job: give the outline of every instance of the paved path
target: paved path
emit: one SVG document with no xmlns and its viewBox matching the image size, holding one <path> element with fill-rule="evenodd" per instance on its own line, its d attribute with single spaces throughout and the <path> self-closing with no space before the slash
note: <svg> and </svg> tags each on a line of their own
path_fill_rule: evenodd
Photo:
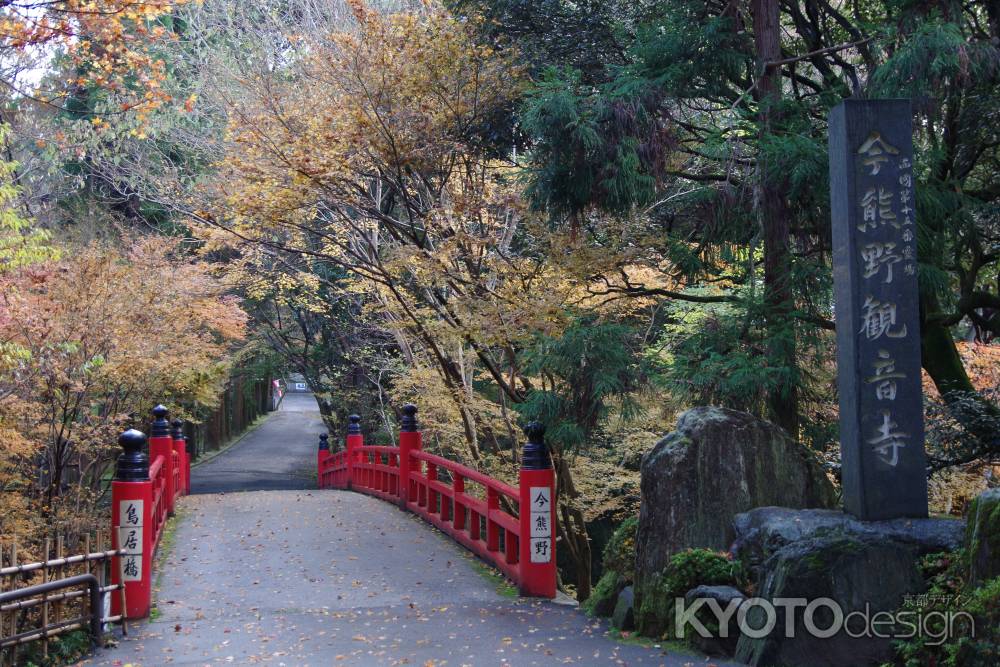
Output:
<svg viewBox="0 0 1000 667">
<path fill-rule="evenodd" d="M 271 415 L 264 423 L 248 434 L 234 447 L 192 470 L 192 494 L 262 490 L 312 489 L 316 486 L 316 454 L 319 434 L 325 430 L 312 394 L 285 394 L 278 412 Z"/>
<path fill-rule="evenodd" d="M 536 600 L 521 600 L 500 595 L 495 583 L 483 575 L 483 566 L 455 543 L 395 506 L 360 494 L 328 490 L 287 489 L 192 495 L 183 499 L 173 547 L 159 557 L 155 599 L 159 615 L 152 622 L 132 623 L 129 636 L 117 648 L 101 650 L 88 664 L 117 666 L 204 665 L 496 665 L 714 665 L 699 657 L 664 654 L 661 650 L 620 644 L 605 636 L 606 626 L 573 608 Z M 193 472 L 193 489 L 234 488 L 235 479 L 244 479 L 251 488 L 269 488 L 276 482 L 305 485 L 302 471 L 312 464 L 319 415 L 288 410 L 278 413 L 227 453 Z M 266 468 L 254 453 L 281 452 Z M 247 460 L 248 470 L 240 470 L 237 461 Z"/>
</svg>

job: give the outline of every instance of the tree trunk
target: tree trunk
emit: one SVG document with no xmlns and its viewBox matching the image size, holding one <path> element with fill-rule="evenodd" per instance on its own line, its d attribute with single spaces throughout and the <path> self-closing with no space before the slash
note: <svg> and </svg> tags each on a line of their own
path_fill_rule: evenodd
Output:
<svg viewBox="0 0 1000 667">
<path fill-rule="evenodd" d="M 949 327 L 934 323 L 924 323 L 921 339 L 921 351 L 922 365 L 929 375 L 944 399 L 952 392 L 974 392 L 975 390 L 965 369 Z"/>
<path fill-rule="evenodd" d="M 591 596 L 591 578 L 592 558 L 590 540 L 583 512 L 577 508 L 576 500 L 580 494 L 575 487 L 571 471 L 565 458 L 553 451 L 553 458 L 557 481 L 557 501 L 559 505 L 558 520 L 558 529 L 573 567 L 577 592 L 577 600 L 582 603 Z"/>
<path fill-rule="evenodd" d="M 785 184 L 772 174 L 764 154 L 761 150 L 758 155 L 758 204 L 763 232 L 764 282 L 768 338 L 768 355 L 772 364 L 785 370 L 783 379 L 769 391 L 768 402 L 769 418 L 796 439 L 798 433 L 798 404 L 796 347 L 793 321 L 790 316 L 794 302 L 791 288 L 790 215 L 785 199 Z M 755 94 L 759 109 L 760 137 L 761 145 L 773 132 L 782 95 L 780 69 L 770 67 L 766 64 L 780 59 L 780 7 L 777 0 L 752 0 L 753 28 L 757 59 L 758 77 Z"/>
</svg>

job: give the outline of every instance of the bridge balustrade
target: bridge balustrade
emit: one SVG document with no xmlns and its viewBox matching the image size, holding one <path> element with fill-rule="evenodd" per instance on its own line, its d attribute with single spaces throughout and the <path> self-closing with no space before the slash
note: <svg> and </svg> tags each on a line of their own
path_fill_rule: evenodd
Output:
<svg viewBox="0 0 1000 667">
<path fill-rule="evenodd" d="M 495 566 L 518 585 L 522 595 L 554 598 L 556 590 L 554 473 L 543 438 L 544 430 L 538 423 L 524 429 L 530 440 L 525 447 L 518 488 L 469 467 L 422 450 L 422 437 L 416 423 L 416 406 L 406 405 L 398 446 L 364 445 L 358 416 L 351 415 L 345 450 L 331 454 L 327 434 L 321 435 L 317 461 L 319 487 L 357 491 L 391 502 L 423 518 L 479 557 Z M 477 494 L 467 484 L 476 485 Z"/>
<path fill-rule="evenodd" d="M 152 564 L 169 516 L 174 513 L 177 499 L 190 491 L 190 461 L 180 420 L 175 420 L 172 431 L 167 420 L 168 410 L 160 404 L 153 411 L 154 419 L 150 437 L 132 428 L 120 435 L 119 444 L 123 450 L 117 461 L 115 478 L 112 483 L 112 541 L 114 549 L 120 552 L 112 569 L 113 584 L 124 584 L 124 595 L 112 597 L 112 613 L 128 619 L 142 618 L 150 615 Z"/>
</svg>

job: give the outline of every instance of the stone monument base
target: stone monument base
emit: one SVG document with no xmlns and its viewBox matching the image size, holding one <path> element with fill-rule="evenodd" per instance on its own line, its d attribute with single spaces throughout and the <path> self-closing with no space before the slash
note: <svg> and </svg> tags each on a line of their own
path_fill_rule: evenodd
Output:
<svg viewBox="0 0 1000 667">
<path fill-rule="evenodd" d="M 737 537 L 731 551 L 755 574 L 755 596 L 771 601 L 777 598 L 830 599 L 838 604 L 844 616 L 861 611 L 868 619 L 879 612 L 892 612 L 902 607 L 906 596 L 922 593 L 925 585 L 919 568 L 919 557 L 931 553 L 956 550 L 962 546 L 964 521 L 952 519 L 899 519 L 866 523 L 841 512 L 830 510 L 797 510 L 764 506 L 736 516 L 733 523 Z M 763 638 L 740 636 L 735 658 L 750 665 L 788 666 L 797 665 L 823 666 L 877 665 L 892 657 L 891 638 L 871 635 L 855 636 L 867 625 L 860 615 L 854 615 L 854 623 L 827 639 L 814 636 L 805 625 L 803 608 L 794 609 L 793 636 L 786 636 L 786 608 L 778 606 L 775 628 Z M 813 627 L 830 628 L 836 621 L 829 609 L 820 608 Z M 748 618 L 752 627 L 764 626 L 763 609 L 751 609 Z"/>
</svg>

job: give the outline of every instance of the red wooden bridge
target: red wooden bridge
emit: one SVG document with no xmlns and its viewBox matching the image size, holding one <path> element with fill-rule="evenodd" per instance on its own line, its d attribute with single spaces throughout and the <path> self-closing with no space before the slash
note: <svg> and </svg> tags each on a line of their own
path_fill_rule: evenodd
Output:
<svg viewBox="0 0 1000 667">
<path fill-rule="evenodd" d="M 331 454 L 327 434 L 321 436 L 317 460 L 317 479 L 319 488 L 352 490 L 390 502 L 423 518 L 482 559 L 495 566 L 516 584 L 522 596 L 552 598 L 556 596 L 555 519 L 555 488 L 552 464 L 543 440 L 544 428 L 538 423 L 528 424 L 518 488 L 460 464 L 424 451 L 416 419 L 417 407 L 411 404 L 404 406 L 398 445 L 365 445 L 357 414 L 351 416 L 344 450 Z M 190 490 L 190 465 L 180 421 L 171 429 L 166 408 L 161 405 L 153 409 L 154 421 L 148 443 L 149 457 L 142 453 L 148 438 L 136 429 L 124 432 L 118 441 L 123 448 L 112 487 L 113 548 L 122 550 L 119 567 L 113 569 L 114 584 L 124 583 L 124 613 L 116 596 L 113 611 L 129 620 L 149 616 L 152 598 L 152 565 L 168 516 L 174 513 L 176 500 Z"/>
<path fill-rule="evenodd" d="M 481 558 L 494 565 L 517 585 L 522 595 L 551 598 L 556 595 L 556 563 L 554 551 L 555 499 L 554 472 L 543 440 L 544 430 L 540 424 L 531 423 L 524 429 L 529 441 L 524 450 L 517 488 L 456 462 L 422 451 L 422 439 L 416 423 L 416 405 L 405 405 L 398 447 L 364 445 L 358 415 L 351 415 L 345 450 L 331 454 L 327 439 L 321 437 L 318 458 L 318 479 L 320 488 L 348 489 L 372 495 L 411 511 L 435 526 Z"/>
<path fill-rule="evenodd" d="M 359 419 L 353 416 L 341 451 L 323 434 L 317 456 L 314 435 L 322 423 L 310 395 L 293 405 L 284 406 L 231 449 L 191 471 L 179 422 L 171 428 L 166 410 L 157 406 L 149 440 L 138 430 L 123 433 L 116 477 L 112 484 L 114 549 L 101 555 L 125 590 L 89 580 L 93 633 L 101 632 L 101 624 L 136 618 L 116 647 L 99 651 L 90 662 L 96 666 L 187 664 L 436 664 L 502 665 L 565 664 L 691 664 L 690 656 L 670 655 L 659 648 L 620 644 L 604 633 L 606 625 L 569 605 L 549 601 L 556 592 L 553 473 L 540 425 L 529 426 L 517 486 L 498 480 L 462 464 L 424 451 L 414 406 L 405 406 L 397 443 L 365 444 Z M 476 562 L 492 563 L 523 595 L 507 598 L 507 587 Z M 102 609 L 93 600 L 111 594 L 116 614 Z"/>
</svg>

